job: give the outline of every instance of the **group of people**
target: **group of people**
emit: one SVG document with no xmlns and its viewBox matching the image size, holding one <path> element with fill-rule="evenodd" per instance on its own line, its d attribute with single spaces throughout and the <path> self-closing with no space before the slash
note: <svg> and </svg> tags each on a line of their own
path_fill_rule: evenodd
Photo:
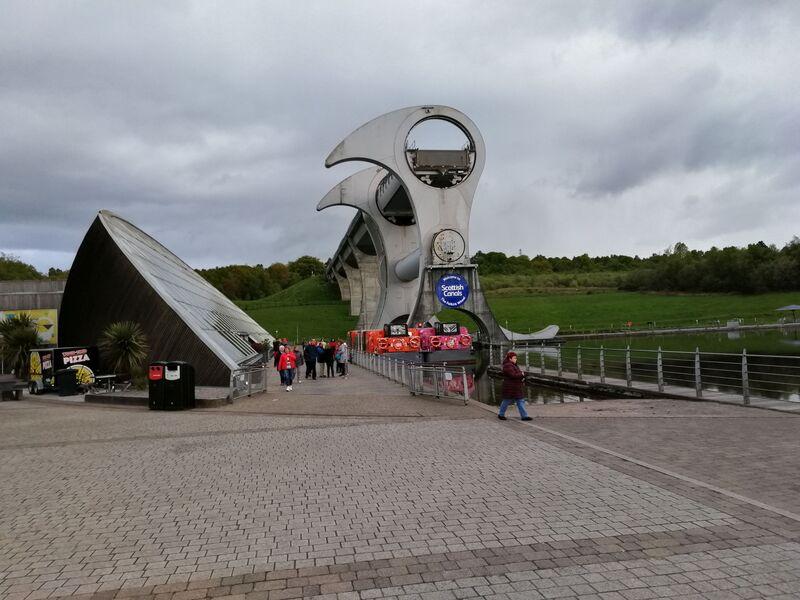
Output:
<svg viewBox="0 0 800 600">
<path fill-rule="evenodd" d="M 280 374 L 281 385 L 286 385 L 286 391 L 292 391 L 292 383 L 296 378 L 298 383 L 302 382 L 299 375 L 298 369 L 305 365 L 306 370 L 305 375 L 306 379 L 317 380 L 317 363 L 321 367 L 320 377 L 333 377 L 337 375 L 347 378 L 350 355 L 348 346 L 344 341 L 332 339 L 328 341 L 313 339 L 309 341 L 305 341 L 298 347 L 289 344 L 287 339 L 275 341 L 273 345 L 273 364 Z"/>
</svg>

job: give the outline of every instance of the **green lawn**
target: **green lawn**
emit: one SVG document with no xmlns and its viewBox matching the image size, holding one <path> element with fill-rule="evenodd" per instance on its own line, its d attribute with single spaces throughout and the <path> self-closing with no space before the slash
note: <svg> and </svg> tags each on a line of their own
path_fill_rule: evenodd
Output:
<svg viewBox="0 0 800 600">
<path fill-rule="evenodd" d="M 342 338 L 347 331 L 355 327 L 357 317 L 349 316 L 349 303 L 339 300 L 338 289 L 321 278 L 309 278 L 268 297 L 251 301 L 240 301 L 236 303 L 257 322 L 271 333 L 281 338 L 285 337 L 293 341 L 300 341 L 313 338 Z"/>
<path fill-rule="evenodd" d="M 780 315 L 775 309 L 785 305 L 800 302 L 800 292 L 751 295 L 709 294 L 664 294 L 608 291 L 588 293 L 547 293 L 508 297 L 488 294 L 487 298 L 496 316 L 503 326 L 507 320 L 509 329 L 522 332 L 535 331 L 549 324 L 558 324 L 563 332 L 620 329 L 630 320 L 634 327 L 645 328 L 650 321 L 658 328 L 681 326 L 705 325 L 734 318 L 742 318 L 747 325 L 756 322 L 775 322 Z"/>
<path fill-rule="evenodd" d="M 500 324 L 518 332 L 536 331 L 550 324 L 559 324 L 562 333 L 623 329 L 629 320 L 635 328 L 647 328 L 650 321 L 658 328 L 705 325 L 740 317 L 747 325 L 756 322 L 775 322 L 780 315 L 774 309 L 789 304 L 800 303 L 800 292 L 751 295 L 713 294 L 661 294 L 591 289 L 540 290 L 533 292 L 513 293 L 511 287 L 487 292 L 488 300 Z M 269 331 L 293 339 L 298 333 L 301 340 L 312 337 L 341 337 L 355 325 L 357 319 L 348 315 L 350 303 L 339 300 L 338 289 L 320 278 L 310 278 L 268 297 L 253 301 L 243 301 L 236 303 Z M 463 314 L 456 311 L 442 311 L 439 319 L 458 321 L 474 330 L 474 323 Z"/>
</svg>

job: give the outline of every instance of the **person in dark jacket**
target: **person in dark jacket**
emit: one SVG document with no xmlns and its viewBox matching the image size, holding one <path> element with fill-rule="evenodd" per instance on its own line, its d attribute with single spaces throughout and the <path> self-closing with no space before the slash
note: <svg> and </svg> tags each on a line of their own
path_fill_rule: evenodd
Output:
<svg viewBox="0 0 800 600">
<path fill-rule="evenodd" d="M 312 339 L 308 344 L 304 346 L 304 353 L 303 351 L 306 367 L 306 378 L 316 380 L 316 366 L 318 354 L 317 351 L 317 343 L 315 339 Z"/>
<path fill-rule="evenodd" d="M 525 410 L 525 401 L 524 380 L 525 376 L 521 369 L 517 366 L 517 357 L 516 353 L 509 351 L 504 360 L 502 367 L 503 380 L 501 392 L 502 401 L 499 409 L 498 416 L 499 420 L 506 420 L 505 413 L 507 409 L 510 405 L 515 403 L 520 414 L 521 420 L 526 421 L 532 420 Z"/>
<path fill-rule="evenodd" d="M 334 361 L 336 349 L 336 345 L 335 340 L 332 339 L 326 344 L 324 358 L 325 359 L 326 375 L 328 377 L 334 377 Z"/>
</svg>

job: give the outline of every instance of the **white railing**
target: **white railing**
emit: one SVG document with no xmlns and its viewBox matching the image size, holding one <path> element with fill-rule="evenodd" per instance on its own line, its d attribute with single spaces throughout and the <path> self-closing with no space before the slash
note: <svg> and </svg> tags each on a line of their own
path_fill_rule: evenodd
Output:
<svg viewBox="0 0 800 600">
<path fill-rule="evenodd" d="M 267 386 L 268 374 L 266 365 L 265 366 L 249 367 L 233 370 L 231 373 L 230 382 L 229 401 L 231 402 L 237 398 L 244 396 L 250 396 L 255 393 L 263 392 L 267 391 Z"/>
<path fill-rule="evenodd" d="M 800 356 L 792 356 L 715 352 L 654 350 L 577 346 L 550 346 L 543 345 L 516 349 L 519 365 L 529 372 L 552 376 L 624 386 L 629 388 L 642 387 L 654 389 L 660 392 L 679 391 L 703 398 L 704 392 L 739 397 L 744 405 L 750 404 L 751 398 L 774 400 L 800 401 Z M 504 345 L 490 347 L 490 364 L 497 364 L 509 347 Z"/>
<path fill-rule="evenodd" d="M 470 398 L 470 381 L 472 377 L 464 366 L 450 366 L 445 363 L 432 365 L 412 363 L 394 358 L 389 354 L 380 355 L 354 350 L 351 353 L 351 361 L 355 364 L 400 384 L 407 388 L 412 395 L 428 395 L 440 398 L 457 398 L 467 404 Z"/>
</svg>

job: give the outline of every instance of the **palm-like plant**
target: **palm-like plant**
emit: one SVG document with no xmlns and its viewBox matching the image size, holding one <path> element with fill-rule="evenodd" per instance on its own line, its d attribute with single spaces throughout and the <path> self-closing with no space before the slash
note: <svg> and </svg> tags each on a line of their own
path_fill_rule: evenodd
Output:
<svg viewBox="0 0 800 600">
<path fill-rule="evenodd" d="M 0 353 L 2 353 L 3 361 L 11 366 L 11 370 L 17 377 L 27 379 L 30 351 L 41 343 L 38 336 L 35 322 L 29 314 L 23 313 L 0 322 Z"/>
<path fill-rule="evenodd" d="M 133 377 L 142 373 L 142 366 L 148 355 L 149 349 L 146 336 L 138 323 L 127 321 L 113 323 L 107 327 L 99 341 L 99 345 L 104 363 L 116 373 Z"/>
</svg>

